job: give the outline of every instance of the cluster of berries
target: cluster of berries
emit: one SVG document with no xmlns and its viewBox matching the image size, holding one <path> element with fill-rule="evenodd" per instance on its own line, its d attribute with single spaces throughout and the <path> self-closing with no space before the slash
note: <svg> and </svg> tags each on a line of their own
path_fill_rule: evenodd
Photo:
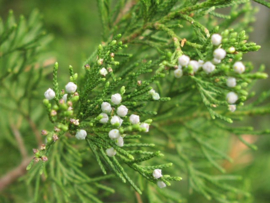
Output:
<svg viewBox="0 0 270 203">
<path fill-rule="evenodd" d="M 77 91 L 76 93 L 77 87 L 76 83 L 70 82 L 65 86 L 65 90 L 62 90 L 62 97 L 51 109 L 51 105 L 49 101 L 49 100 L 53 100 L 56 96 L 56 93 L 50 87 L 44 94 L 45 98 L 44 103 L 47 107 L 50 112 L 51 117 L 55 118 L 57 115 L 58 114 L 61 116 L 63 116 L 70 119 L 70 122 L 74 125 L 79 125 L 79 120 L 75 118 L 74 119 L 73 110 L 73 106 L 79 99 L 79 95 Z M 63 93 L 67 92 L 66 93 L 66 94 Z"/>
<path fill-rule="evenodd" d="M 100 113 L 98 117 L 100 117 L 99 122 L 102 124 L 106 124 L 110 122 L 111 126 L 112 124 L 113 129 L 108 132 L 108 137 L 113 140 L 115 140 L 116 145 L 123 147 L 124 145 L 124 137 L 127 135 L 121 133 L 119 129 L 124 121 L 132 125 L 137 125 L 138 129 L 142 131 L 147 132 L 149 131 L 149 124 L 145 122 L 146 123 L 140 123 L 140 119 L 139 115 L 132 114 L 128 117 L 127 117 L 129 109 L 124 105 L 121 104 L 122 100 L 122 98 L 121 94 L 117 93 L 118 94 L 113 94 L 111 97 L 111 103 L 107 102 L 103 102 L 101 105 L 101 109 L 102 113 Z M 87 134 L 86 130 L 81 129 L 77 131 L 76 136 L 77 139 L 82 140 L 86 138 Z M 116 150 L 112 147 L 106 150 L 107 155 L 111 157 L 115 155 L 116 154 Z M 112 105 L 117 106 L 116 108 L 113 108 Z"/>
<path fill-rule="evenodd" d="M 238 95 L 234 92 L 229 92 L 226 97 L 229 104 L 229 109 L 232 113 L 233 112 L 236 110 L 236 106 L 235 103 L 236 103 L 238 99 Z M 226 57 L 226 53 L 227 54 L 225 50 L 221 48 L 217 48 L 214 52 L 214 60 L 220 63 L 219 59 L 220 60 Z M 245 71 L 245 67 L 243 63 L 240 61 L 238 61 L 233 64 L 233 69 L 235 73 L 241 74 Z M 222 36 L 218 34 L 213 34 L 211 38 L 212 44 L 215 46 L 219 46 L 222 42 Z M 233 88 L 234 88 L 237 84 L 236 78 L 232 77 L 228 77 L 226 83 L 228 87 Z M 230 47 L 228 50 L 229 53 L 233 53 L 236 51 L 234 47 Z"/>
<path fill-rule="evenodd" d="M 75 93 L 77 89 L 77 85 L 75 83 L 71 82 L 69 82 L 65 87 L 66 92 L 70 94 Z M 45 98 L 49 100 L 50 100 L 54 99 L 56 95 L 54 91 L 50 88 L 44 93 Z M 64 94 L 62 99 L 63 99 L 66 103 L 67 99 L 68 94 Z"/>
<path fill-rule="evenodd" d="M 183 55 L 178 58 L 178 66 L 176 70 L 174 72 L 174 76 L 177 78 L 181 78 L 183 75 L 183 67 L 188 67 L 188 66 L 192 68 L 194 75 L 201 68 L 208 74 L 212 73 L 216 68 L 216 64 L 218 64 L 226 57 L 227 53 L 222 47 L 221 49 L 222 40 L 222 36 L 218 34 L 213 34 L 211 38 L 211 43 L 212 41 L 213 46 L 218 47 L 214 50 L 213 54 L 213 58 L 212 61 L 209 61 L 205 62 L 202 60 L 197 61 L 195 60 L 190 60 L 190 57 L 186 55 Z M 236 103 L 238 99 L 238 95 L 234 92 L 229 92 L 226 97 L 229 104 L 229 109 L 232 113 L 236 110 L 236 106 L 235 103 Z M 240 61 L 238 61 L 233 64 L 233 69 L 235 73 L 241 74 L 245 71 L 245 67 L 243 63 Z M 234 88 L 237 84 L 236 78 L 232 77 L 228 77 L 226 83 L 227 87 Z M 235 47 L 231 47 L 228 49 L 229 53 L 234 53 L 235 51 Z"/>
<path fill-rule="evenodd" d="M 156 179 L 160 179 L 162 176 L 162 170 L 160 169 L 155 169 L 153 172 L 153 177 Z M 166 183 L 162 182 L 164 181 L 158 180 L 157 183 L 158 187 L 162 188 L 166 187 Z"/>
<path fill-rule="evenodd" d="M 153 100 L 159 100 L 160 98 L 159 92 L 158 94 L 154 89 L 151 89 L 149 92 L 149 93 L 152 97 Z"/>
</svg>

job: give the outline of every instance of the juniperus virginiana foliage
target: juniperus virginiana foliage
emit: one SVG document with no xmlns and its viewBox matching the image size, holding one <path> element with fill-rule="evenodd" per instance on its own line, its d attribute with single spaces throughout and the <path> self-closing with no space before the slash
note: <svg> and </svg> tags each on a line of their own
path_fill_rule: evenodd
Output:
<svg viewBox="0 0 270 203">
<path fill-rule="evenodd" d="M 267 78 L 263 66 L 253 72 L 252 62 L 242 60 L 243 54 L 257 50 L 261 47 L 248 40 L 248 35 L 255 10 L 248 0 L 229 1 L 231 0 L 183 1 L 171 0 L 167 1 L 151 0 L 131 1 L 121 0 L 117 1 L 97 0 L 103 27 L 103 41 L 96 50 L 83 64 L 84 74 L 80 75 L 74 73 L 73 66 L 69 67 L 70 78 L 66 80 L 66 86 L 59 86 L 58 81 L 58 62 L 53 67 L 53 82 L 44 90 L 45 94 L 44 104 L 53 126 L 42 131 L 45 141 L 39 148 L 33 150 L 35 155 L 28 167 L 29 172 L 25 178 L 28 184 L 35 183 L 34 202 L 99 202 L 108 201 L 112 192 L 120 196 L 115 198 L 128 202 L 132 197 L 125 197 L 123 190 L 135 191 L 138 202 L 182 202 L 185 198 L 176 186 L 187 183 L 190 193 L 197 192 L 209 200 L 213 199 L 218 202 L 228 202 L 245 201 L 251 194 L 233 186 L 232 182 L 241 178 L 227 174 L 219 161 L 225 159 L 232 161 L 225 153 L 224 141 L 229 135 L 234 134 L 253 150 L 257 147 L 246 142 L 241 136 L 245 134 L 259 135 L 270 134 L 269 130 L 254 131 L 250 126 L 236 127 L 230 123 L 244 117 L 269 113 L 269 106 L 261 104 L 270 96 L 269 91 L 257 96 L 249 91 L 256 80 Z M 15 26 L 4 30 L 7 37 L 12 33 L 16 37 Z M 17 49 L 28 50 L 31 43 L 27 42 Z M 12 73 L 13 78 L 17 73 L 7 70 L 2 79 Z M 268 1 L 255 1 L 268 7 Z M 222 9 L 226 7 L 231 10 L 225 14 Z M 13 45 L 15 40 L 11 41 L 7 47 Z"/>
</svg>

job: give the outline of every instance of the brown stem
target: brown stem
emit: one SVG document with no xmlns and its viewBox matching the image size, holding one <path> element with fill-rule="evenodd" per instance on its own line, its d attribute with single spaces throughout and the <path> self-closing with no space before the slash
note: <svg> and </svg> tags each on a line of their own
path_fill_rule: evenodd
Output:
<svg viewBox="0 0 270 203">
<path fill-rule="evenodd" d="M 126 3 L 126 4 L 123 9 L 119 12 L 119 14 L 116 19 L 114 23 L 115 26 L 121 19 L 132 7 L 133 6 L 138 2 L 136 0 L 132 0 L 132 1 Z"/>
<path fill-rule="evenodd" d="M 127 37 L 122 40 L 122 41 L 124 44 L 130 42 L 141 35 L 144 31 L 150 28 L 154 28 L 154 23 L 149 23 L 147 24 L 146 24 L 142 27 L 134 31 L 134 33 Z"/>
<path fill-rule="evenodd" d="M 138 192 L 135 192 L 136 198 L 138 203 L 143 203 L 140 195 Z"/>
<path fill-rule="evenodd" d="M 14 182 L 18 178 L 26 173 L 26 168 L 28 164 L 29 164 L 32 159 L 32 157 L 26 157 L 28 158 L 24 158 L 19 166 L 18 166 L 11 171 L 7 173 L 3 176 L 0 179 L 0 191 L 1 191 L 7 187 L 9 185 Z"/>
<path fill-rule="evenodd" d="M 22 138 L 21 134 L 17 128 L 13 125 L 11 125 L 11 129 L 13 133 L 18 144 L 19 149 L 21 154 L 23 158 L 26 158 L 27 156 L 27 151 L 25 147 L 24 142 Z"/>
</svg>

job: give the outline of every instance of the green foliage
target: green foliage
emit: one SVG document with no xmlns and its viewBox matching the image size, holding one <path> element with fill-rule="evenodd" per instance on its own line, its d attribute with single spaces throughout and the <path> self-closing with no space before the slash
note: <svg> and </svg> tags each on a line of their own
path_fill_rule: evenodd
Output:
<svg viewBox="0 0 270 203">
<path fill-rule="evenodd" d="M 105 202 L 116 191 L 115 201 L 133 201 L 132 195 L 139 202 L 194 202 L 192 194 L 196 192 L 209 201 L 224 202 L 250 202 L 251 195 L 241 183 L 242 176 L 227 173 L 224 161 L 233 162 L 232 158 L 228 155 L 229 138 L 232 134 L 251 149 L 256 150 L 256 146 L 246 141 L 242 135 L 269 135 L 270 129 L 255 129 L 251 126 L 231 124 L 247 117 L 269 114 L 269 105 L 266 101 L 270 96 L 269 91 L 256 95 L 250 91 L 256 80 L 268 78 L 263 66 L 255 71 L 251 62 L 243 61 L 244 69 L 238 70 L 235 64 L 243 60 L 243 54 L 261 49 L 257 44 L 248 41 L 255 10 L 249 0 L 227 1 L 229 0 L 185 1 L 170 0 L 166 1 L 153 0 L 129 1 L 97 0 L 103 31 L 103 41 L 85 61 L 79 74 L 75 73 L 72 66 L 69 66 L 70 80 L 65 80 L 66 86 L 62 86 L 58 62 L 54 65 L 51 87 L 55 95 L 51 96 L 46 93 L 43 102 L 52 125 L 38 124 L 45 129 L 41 134 L 46 138 L 40 138 L 33 146 L 37 146 L 44 139 L 46 143 L 33 150 L 35 155 L 27 168 L 28 174 L 22 178 L 31 189 L 33 202 L 83 202 Z M 47 44 L 48 36 L 41 37 L 42 33 L 36 17 L 31 17 L 27 26 L 22 22 L 15 26 L 12 14 L 0 30 L 1 36 L 1 59 L 6 66 L 1 73 L 1 80 L 5 91 L 1 92 L 12 105 L 0 105 L 6 109 L 10 109 L 22 115 L 31 125 L 30 114 L 33 110 L 33 98 L 40 98 L 34 93 L 44 74 L 40 68 L 38 75 L 33 65 L 43 60 L 40 44 Z M 192 64 L 182 65 L 179 61 L 181 56 L 188 56 L 191 60 L 204 61 L 196 71 Z M 215 61 L 213 54 L 220 47 L 227 53 L 219 61 Z M 218 33 L 223 42 L 215 44 L 211 38 Z M 156 169 L 162 169 L 163 176 L 157 178 L 152 175 Z M 14 87 L 19 93 L 14 95 L 14 90 L 9 89 L 16 80 L 20 84 Z M 235 78 L 236 85 L 228 85 L 228 78 Z M 232 91 L 238 98 L 231 102 L 229 95 Z M 139 121 L 133 121 L 130 115 L 139 115 Z M 101 105 L 105 104 L 113 108 L 105 111 Z M 207 62 L 211 62 L 213 69 L 204 67 Z M 221 9 L 229 6 L 230 10 L 225 14 Z M 255 1 L 260 3 L 269 7 L 267 1 Z M 40 118 L 45 113 L 39 112 Z M 27 72 L 27 64 L 31 67 Z"/>
<path fill-rule="evenodd" d="M 40 16 L 37 11 L 33 11 L 28 21 L 22 15 L 17 25 L 13 12 L 14 11 L 10 11 L 6 24 L 1 20 L 0 30 L 1 36 L 0 56 L 1 70 L 0 83 L 1 81 L 1 104 L 0 102 L 1 111 L 7 111 L 18 116 L 22 116 L 28 121 L 34 107 L 38 103 L 35 103 L 36 99 L 39 95 L 37 94 L 41 78 L 44 76 L 43 69 L 39 67 L 45 62 L 48 53 L 44 51 L 44 46 L 48 44 L 51 40 L 51 36 L 45 34 L 42 28 L 42 24 L 40 22 Z M 1 129 L 5 129 L 4 125 L 7 125 L 6 119 L 3 120 Z M 4 131 L 3 136 L 10 134 Z M 13 138 L 6 138 L 11 140 Z"/>
<path fill-rule="evenodd" d="M 119 62 L 115 59 L 127 58 L 131 58 L 131 55 L 118 55 L 118 51 L 126 47 L 116 40 L 112 40 L 107 46 L 100 45 L 97 53 L 96 60 L 91 61 L 91 58 L 86 61 L 92 63 L 85 65 L 86 73 L 84 78 L 79 86 L 78 91 L 67 95 L 67 100 L 61 99 L 64 95 L 64 91 L 60 92 L 58 86 L 57 77 L 58 63 L 55 64 L 53 80 L 53 89 L 56 94 L 54 103 L 50 103 L 47 99 L 43 101 L 47 109 L 50 119 L 55 125 L 54 131 L 46 132 L 46 145 L 40 150 L 35 150 L 35 162 L 41 160 L 46 161 L 54 144 L 59 142 L 58 138 L 64 137 L 64 133 L 69 132 L 74 135 L 82 128 L 87 131 L 88 135 L 86 139 L 88 145 L 93 152 L 103 173 L 107 174 L 104 162 L 109 166 L 124 183 L 128 182 L 137 192 L 141 194 L 139 187 L 135 184 L 122 165 L 124 164 L 133 170 L 136 171 L 149 181 L 156 182 L 152 175 L 153 171 L 153 166 L 147 170 L 144 165 L 139 165 L 140 163 L 162 155 L 159 151 L 153 152 L 139 149 L 142 147 L 153 147 L 155 144 L 147 143 L 141 143 L 137 141 L 132 141 L 142 137 L 137 133 L 142 133 L 147 130 L 139 124 L 132 125 L 127 117 L 123 118 L 123 123 L 120 128 L 119 123 L 113 124 L 99 124 L 102 117 L 102 112 L 100 108 L 103 102 L 110 102 L 112 93 L 120 92 L 122 99 L 121 105 L 127 106 L 130 112 L 140 112 L 141 121 L 148 113 L 143 111 L 144 103 L 155 101 L 148 92 L 151 88 L 150 83 L 162 76 L 160 73 L 156 74 L 148 80 L 143 81 L 140 85 L 138 82 L 140 77 L 146 73 L 152 72 L 151 68 L 155 65 L 150 61 L 147 63 L 136 63 L 131 73 L 124 70 L 119 74 L 115 74 L 116 71 L 120 71 Z M 114 128 L 118 129 L 121 134 L 127 141 L 123 146 L 117 144 L 114 139 L 110 139 L 108 135 Z M 160 179 L 170 186 L 170 181 L 179 180 L 182 178 L 165 175 Z M 67 184 L 60 175 L 55 177 L 56 180 L 50 184 L 59 184 L 63 189 Z M 112 147 L 117 151 L 117 158 L 110 159 L 105 151 Z M 77 75 L 70 66 L 70 81 L 76 84 Z M 112 119 L 116 114 L 120 105 L 111 103 L 115 110 L 107 115 Z M 40 168 L 49 176 L 53 176 L 54 172 L 46 170 L 43 163 Z M 105 68 L 109 72 L 108 76 L 104 75 L 99 71 Z M 76 164 L 76 160 L 72 161 L 75 157 L 71 157 L 68 159 L 72 165 Z M 142 123 L 150 124 L 152 120 L 146 120 Z M 167 101 L 169 98 L 160 98 L 159 101 Z M 50 161 L 49 165 L 55 164 L 55 161 Z M 168 165 L 161 165 L 161 169 L 172 164 Z M 55 168 L 55 166 L 46 166 L 49 168 Z M 103 87 L 102 93 L 98 90 Z M 119 34 L 117 38 L 122 37 Z M 68 173 L 63 171 L 64 175 Z M 69 193 L 64 191 L 65 195 Z M 77 156 L 81 156 L 78 152 Z M 78 123 L 73 122 L 78 120 Z"/>
<path fill-rule="evenodd" d="M 2 70 L 1 71 L 1 98 L 6 98 L 2 101 L 1 106 L 5 106 L 5 104 L 9 104 L 7 110 L 16 111 L 22 113 L 26 118 L 32 110 L 32 100 L 36 97 L 37 89 L 43 73 L 43 69 L 40 68 L 40 64 L 44 63 L 46 55 L 42 49 L 47 43 L 51 41 L 51 37 L 45 35 L 40 22 L 40 17 L 37 11 L 34 11 L 27 22 L 22 15 L 17 25 L 12 11 L 10 11 L 6 24 L 1 21 L 0 29 L 1 37 L 1 54 L 0 58 Z"/>
<path fill-rule="evenodd" d="M 0 62 L 1 66 L 0 81 L 0 95 L 1 99 L 0 104 L 1 120 L 0 124 L 1 132 L 1 148 L 8 147 L 1 153 L 5 154 L 5 153 L 9 154 L 7 150 L 11 150 L 16 152 L 9 157 L 13 160 L 12 163 L 19 163 L 21 156 L 27 164 L 29 160 L 27 156 L 29 148 L 24 146 L 24 139 L 29 139 L 31 144 L 37 145 L 42 143 L 41 137 L 37 129 L 36 124 L 38 124 L 37 120 L 41 118 L 43 114 L 41 110 L 36 110 L 39 105 L 40 107 L 40 94 L 39 96 L 41 78 L 43 78 L 43 84 L 45 84 L 44 76 L 47 74 L 43 69 L 43 64 L 50 65 L 47 61 L 49 52 L 45 48 L 52 39 L 51 35 L 45 35 L 44 29 L 40 19 L 40 15 L 38 11 L 34 10 L 27 21 L 22 15 L 17 23 L 12 11 L 10 11 L 6 22 L 1 20 L 0 31 L 1 35 L 0 52 Z M 7 173 L 7 167 L 1 167 L 1 174 Z M 20 129 L 25 130 L 26 134 L 22 137 Z M 9 166 L 9 164 L 3 163 L 4 159 L 1 159 L 1 165 Z"/>
<path fill-rule="evenodd" d="M 254 0 L 254 1 L 263 5 L 269 8 L 270 8 L 270 2 L 265 0 Z"/>
<path fill-rule="evenodd" d="M 12 75 L 13 80 L 19 77 L 17 76 L 24 71 L 25 66 L 33 65 L 34 62 L 41 62 L 37 60 L 41 51 L 39 46 L 47 44 L 51 39 L 49 36 L 45 36 L 45 32 L 42 30 L 42 26 L 40 22 L 40 18 L 38 12 L 34 11 L 29 18 L 27 23 L 24 17 L 25 16 L 21 16 L 17 25 L 12 11 L 10 11 L 6 24 L 1 20 L 0 30 L 1 36 L 0 42 L 1 44 L 1 63 L 6 65 L 1 65 L 5 68 L 1 72 L 1 80 L 2 82 L 6 76 Z M 34 55 L 35 57 L 31 57 Z"/>
</svg>

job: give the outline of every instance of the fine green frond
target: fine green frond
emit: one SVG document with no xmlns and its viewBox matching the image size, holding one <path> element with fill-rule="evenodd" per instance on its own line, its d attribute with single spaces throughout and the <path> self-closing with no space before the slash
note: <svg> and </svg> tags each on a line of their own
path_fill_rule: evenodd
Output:
<svg viewBox="0 0 270 203">
<path fill-rule="evenodd" d="M 268 78 L 263 66 L 257 69 L 245 54 L 257 51 L 262 47 L 249 40 L 249 34 L 253 28 L 254 15 L 258 11 L 249 0 L 169 0 L 165 1 L 157 0 L 96 0 L 102 28 L 102 40 L 89 57 L 82 55 L 85 59 L 80 70 L 76 64 L 67 68 L 68 77 L 64 78 L 58 62 L 48 57 L 45 47 L 51 39 L 50 35 L 45 34 L 38 12 L 34 11 L 27 20 L 22 16 L 17 21 L 11 10 L 5 21 L 0 20 L 0 93 L 1 127 L 4 142 L 16 149 L 24 159 L 31 160 L 27 167 L 28 174 L 21 179 L 33 202 L 96 202 L 117 201 L 162 203 L 205 201 L 226 202 L 249 202 L 251 197 L 236 170 L 232 164 L 236 156 L 248 149 L 257 150 L 257 144 L 249 140 L 246 135 L 270 135 L 270 130 L 260 125 L 241 121 L 249 116 L 269 115 L 270 111 L 269 99 L 270 91 L 254 94 L 255 81 Z M 34 157 L 28 157 L 27 152 L 32 146 L 39 148 L 33 149 Z M 263 5 L 270 7 L 268 0 L 253 0 Z M 42 93 L 45 89 L 43 104 L 45 110 L 41 109 Z M 23 139 L 28 141 L 25 148 Z M 43 67 L 50 66 L 50 71 Z M 25 133 L 21 137 L 20 130 Z M 239 150 L 236 154 L 234 148 Z"/>
</svg>

